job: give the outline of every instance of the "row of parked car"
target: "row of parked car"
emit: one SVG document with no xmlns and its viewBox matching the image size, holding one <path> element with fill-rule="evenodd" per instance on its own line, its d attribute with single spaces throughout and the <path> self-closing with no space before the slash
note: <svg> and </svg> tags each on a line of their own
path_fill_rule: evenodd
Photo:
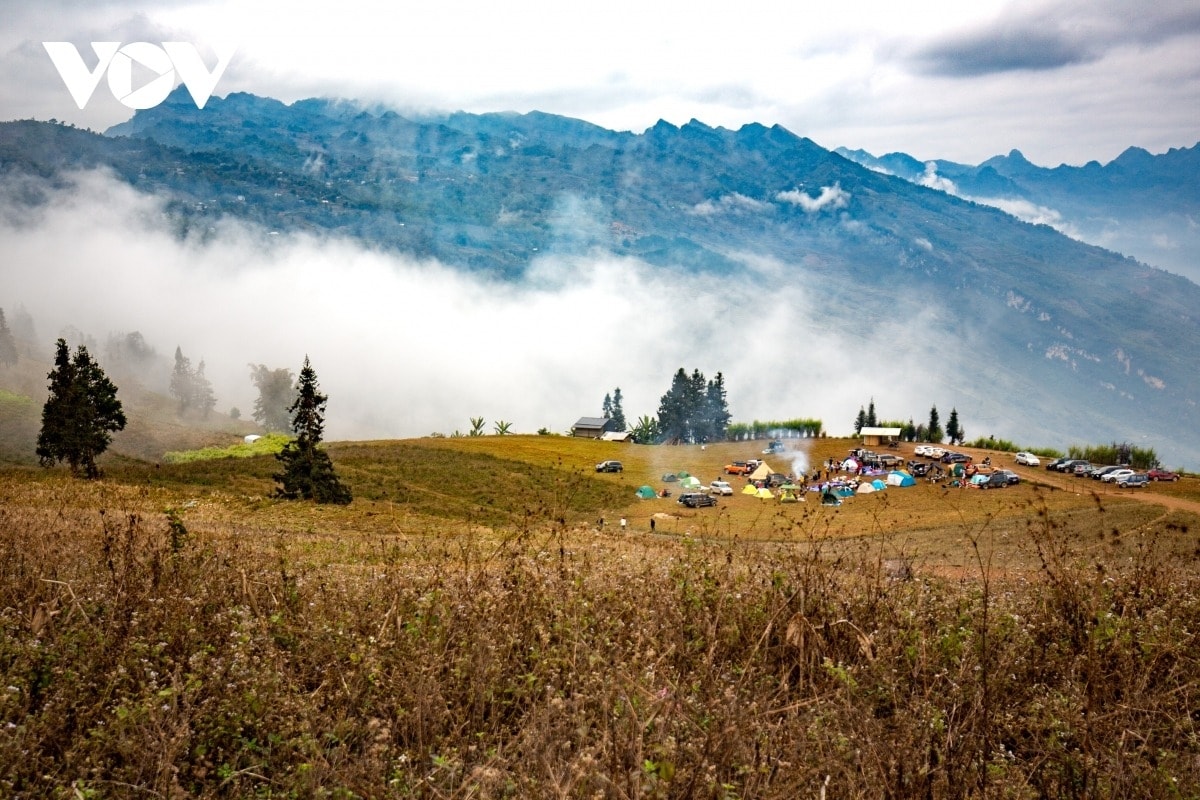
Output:
<svg viewBox="0 0 1200 800">
<path fill-rule="evenodd" d="M 1088 477 L 1125 488 L 1134 488 L 1143 487 L 1151 481 L 1176 481 L 1180 478 L 1176 473 L 1156 468 L 1143 473 L 1133 469 L 1127 465 L 1096 465 L 1085 459 L 1060 458 L 1047 463 L 1046 469 L 1073 475 L 1077 477 Z"/>
</svg>

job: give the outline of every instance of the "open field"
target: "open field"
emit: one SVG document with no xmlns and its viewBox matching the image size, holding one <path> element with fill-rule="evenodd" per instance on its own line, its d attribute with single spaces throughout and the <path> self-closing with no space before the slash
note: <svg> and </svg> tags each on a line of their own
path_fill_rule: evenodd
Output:
<svg viewBox="0 0 1200 800">
<path fill-rule="evenodd" d="M 635 488 L 682 469 L 710 481 L 727 461 L 755 454 L 755 443 L 641 448 L 551 437 L 515 436 L 332 444 L 330 454 L 356 500 L 344 508 L 274 500 L 271 456 L 160 464 L 110 454 L 101 482 L 74 481 L 60 472 L 12 466 L 0 474 L 0 794 L 15 797 L 976 797 L 1189 797 L 1200 784 L 1200 739 L 1192 709 L 1200 707 L 1200 557 L 1195 478 L 1131 493 L 1021 469 L 1032 480 L 1001 491 L 949 490 L 927 483 L 848 500 L 838 508 L 729 496 L 715 508 L 686 510 L 670 499 L 636 500 Z M 850 441 L 810 440 L 809 464 L 846 453 Z M 596 475 L 595 462 L 621 458 L 624 473 Z"/>
</svg>

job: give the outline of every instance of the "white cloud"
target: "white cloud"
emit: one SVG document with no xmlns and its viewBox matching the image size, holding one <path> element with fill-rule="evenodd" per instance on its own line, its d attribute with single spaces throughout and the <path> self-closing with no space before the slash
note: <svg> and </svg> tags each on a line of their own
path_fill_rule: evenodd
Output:
<svg viewBox="0 0 1200 800">
<path fill-rule="evenodd" d="M 770 204 L 746 196 L 736 192 L 720 196 L 716 201 L 706 200 L 693 206 L 690 213 L 701 216 L 709 216 L 726 213 L 747 212 L 755 213 L 765 211 L 771 208 Z"/>
<path fill-rule="evenodd" d="M 805 212 L 816 213 L 826 209 L 839 209 L 848 206 L 851 195 L 836 184 L 832 186 L 821 187 L 816 198 L 812 197 L 800 189 L 781 191 L 776 194 L 776 200 L 800 206 Z"/>
</svg>

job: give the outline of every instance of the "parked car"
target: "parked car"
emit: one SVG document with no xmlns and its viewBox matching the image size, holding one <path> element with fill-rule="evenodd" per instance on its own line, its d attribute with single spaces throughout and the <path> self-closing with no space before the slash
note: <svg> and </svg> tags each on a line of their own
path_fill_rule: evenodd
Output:
<svg viewBox="0 0 1200 800">
<path fill-rule="evenodd" d="M 931 445 L 925 444 L 917 444 L 914 449 L 914 455 L 929 457 L 932 449 Z"/>
<path fill-rule="evenodd" d="M 732 463 L 725 466 L 724 470 L 726 474 L 737 475 L 742 475 L 749 474 L 753 469 L 744 461 L 733 461 Z"/>
<path fill-rule="evenodd" d="M 931 469 L 931 465 L 929 462 L 913 460 L 908 462 L 907 466 L 908 470 L 913 477 L 923 477 L 927 475 Z"/>
<path fill-rule="evenodd" d="M 1146 473 L 1148 480 L 1157 481 L 1169 481 L 1173 482 L 1178 481 L 1180 476 L 1176 473 L 1161 469 L 1155 468 Z"/>
<path fill-rule="evenodd" d="M 775 440 L 770 442 L 767 448 L 762 451 L 763 454 L 777 454 L 785 452 L 785 448 L 784 443 L 780 440 Z"/>
<path fill-rule="evenodd" d="M 1146 473 L 1135 473 L 1135 474 L 1127 476 L 1118 480 L 1117 485 L 1122 488 L 1140 488 L 1144 487 L 1149 483 L 1150 479 Z"/>
<path fill-rule="evenodd" d="M 1065 473 L 1073 473 L 1075 465 L 1080 464 L 1085 464 L 1090 463 L 1082 459 L 1064 459 L 1053 469 Z"/>
<path fill-rule="evenodd" d="M 717 498 L 711 495 L 698 492 L 689 492 L 680 495 L 677 502 L 690 508 L 713 506 L 717 505 Z"/>
<path fill-rule="evenodd" d="M 731 495 L 734 493 L 732 487 L 728 482 L 721 480 L 713 480 L 709 486 L 709 490 L 711 494 L 724 495 Z"/>
<path fill-rule="evenodd" d="M 1101 480 L 1105 482 L 1115 483 L 1121 479 L 1126 478 L 1136 473 L 1136 471 L 1128 468 L 1123 468 L 1109 472 L 1102 476 Z"/>
<path fill-rule="evenodd" d="M 1020 483 L 1020 476 L 1016 473 L 1010 470 L 1004 469 L 999 469 L 992 475 L 1001 475 L 1005 477 L 1009 485 L 1014 485 Z"/>
<path fill-rule="evenodd" d="M 622 462 L 615 460 L 608 460 L 598 463 L 595 467 L 596 472 L 619 473 L 623 471 L 623 466 Z"/>
<path fill-rule="evenodd" d="M 1045 465 L 1045 469 L 1048 470 L 1058 471 L 1063 464 L 1070 459 L 1065 457 L 1060 457 L 1049 462 Z"/>
<path fill-rule="evenodd" d="M 1072 465 L 1069 471 L 1072 474 L 1077 477 L 1083 477 L 1087 475 L 1088 470 L 1092 468 L 1092 464 L 1084 459 L 1083 461 L 1079 461 Z"/>
<path fill-rule="evenodd" d="M 1007 488 L 1010 484 L 1007 475 L 1002 471 L 997 471 L 988 476 L 987 480 L 979 484 L 981 489 Z"/>
<path fill-rule="evenodd" d="M 1120 465 L 1098 466 L 1093 467 L 1089 472 L 1089 476 L 1096 480 L 1100 480 L 1107 474 L 1124 468 Z"/>
<path fill-rule="evenodd" d="M 1040 459 L 1035 455 L 1031 453 L 1022 451 L 1015 454 L 1015 462 L 1020 465 L 1031 466 L 1040 466 Z"/>
</svg>

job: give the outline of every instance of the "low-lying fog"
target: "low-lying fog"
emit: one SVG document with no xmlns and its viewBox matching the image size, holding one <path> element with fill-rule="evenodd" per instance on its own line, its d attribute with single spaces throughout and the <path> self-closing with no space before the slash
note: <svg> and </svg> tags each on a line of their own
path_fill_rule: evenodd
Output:
<svg viewBox="0 0 1200 800">
<path fill-rule="evenodd" d="M 513 432 L 567 431 L 577 417 L 599 415 L 605 394 L 620 386 L 627 420 L 655 414 L 677 368 L 723 374 L 734 421 L 819 417 L 833 435 L 850 433 L 857 410 L 874 398 L 880 418 L 926 420 L 931 405 L 938 405 L 943 423 L 956 405 L 969 437 L 1014 435 L 1001 420 L 973 420 L 973 399 L 946 382 L 932 395 L 920 379 L 935 361 L 915 343 L 896 348 L 909 319 L 861 330 L 835 328 L 817 312 L 801 278 L 786 266 L 748 258 L 746 275 L 721 281 L 599 253 L 587 258 L 538 260 L 520 282 L 497 282 L 443 265 L 363 248 L 353 241 L 273 234 L 228 222 L 206 243 L 175 238 L 158 202 L 99 172 L 76 175 L 73 188 L 53 191 L 50 202 L 34 210 L 7 201 L 0 205 L 0 246 L 6 258 L 0 307 L 29 311 L 48 355 L 55 339 L 71 326 L 102 344 L 111 334 L 137 331 L 166 360 L 160 386 L 165 387 L 176 346 L 195 364 L 203 359 L 222 413 L 236 406 L 248 419 L 256 396 L 248 364 L 298 371 L 307 354 L 328 397 L 327 438 L 336 439 L 406 437 L 468 430 L 471 416 L 511 423 Z"/>
</svg>

